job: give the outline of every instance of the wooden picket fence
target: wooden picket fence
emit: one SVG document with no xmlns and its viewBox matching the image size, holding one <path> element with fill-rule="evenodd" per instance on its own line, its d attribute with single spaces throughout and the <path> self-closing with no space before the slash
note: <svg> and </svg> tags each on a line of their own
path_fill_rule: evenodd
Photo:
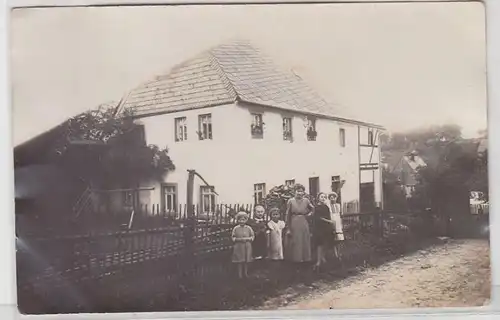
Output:
<svg viewBox="0 0 500 320">
<path fill-rule="evenodd" d="M 489 213 L 489 204 L 487 203 L 483 204 L 471 204 L 470 206 L 470 210 L 471 214 L 476 215 L 488 215 Z"/>
<path fill-rule="evenodd" d="M 159 227 L 164 227 L 178 224 L 187 219 L 188 215 L 187 205 L 179 204 L 174 210 L 164 208 L 159 204 L 143 204 L 115 211 L 104 212 L 96 212 L 88 211 L 80 216 L 76 223 L 81 229 L 84 225 L 93 230 L 97 227 L 108 230 L 121 229 L 145 229 Z M 222 204 L 218 203 L 210 208 L 203 208 L 198 205 L 194 205 L 195 220 L 212 224 L 219 224 L 230 223 L 237 212 L 242 210 L 248 213 L 252 219 L 255 205 L 238 203 L 228 204 Z M 348 214 L 354 214 L 359 213 L 359 202 L 355 201 L 343 204 L 342 212 Z M 61 230 L 65 228 L 57 228 Z"/>
<path fill-rule="evenodd" d="M 165 214 L 151 210 L 137 210 L 131 224 L 130 215 L 125 215 L 118 221 L 116 216 L 98 217 L 79 223 L 87 226 L 86 232 L 72 233 L 68 230 L 64 233 L 39 234 L 25 235 L 17 239 L 17 270 L 19 302 L 21 310 L 32 313 L 43 312 L 86 312 L 98 310 L 109 310 L 112 304 L 128 305 L 141 296 L 170 293 L 179 301 L 181 293 L 187 297 L 200 287 L 209 283 L 223 284 L 229 273 L 232 242 L 230 236 L 234 224 L 233 217 L 238 210 L 244 209 L 252 215 L 253 205 L 232 204 L 215 206 L 209 213 L 196 206 L 192 220 L 187 217 L 186 206 L 180 206 L 175 214 Z M 349 259 L 370 254 L 369 242 L 399 233 L 408 234 L 412 231 L 425 229 L 421 217 L 380 212 L 343 214 L 344 230 L 348 244 L 343 255 Z M 126 227 L 105 230 L 102 225 L 107 219 Z M 116 306 L 116 310 L 126 311 Z"/>
</svg>

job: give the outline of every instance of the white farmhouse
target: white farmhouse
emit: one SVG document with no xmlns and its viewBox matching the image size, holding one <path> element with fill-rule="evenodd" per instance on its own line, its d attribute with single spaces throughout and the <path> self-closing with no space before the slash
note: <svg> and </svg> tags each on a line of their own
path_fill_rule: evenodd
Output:
<svg viewBox="0 0 500 320">
<path fill-rule="evenodd" d="M 351 211 L 372 209 L 383 204 L 378 138 L 380 126 L 344 117 L 293 73 L 281 71 L 265 56 L 246 42 L 234 42 L 213 48 L 173 68 L 169 74 L 158 77 L 133 90 L 123 99 L 122 108 L 131 108 L 136 118 L 144 125 L 147 143 L 169 148 L 169 153 L 176 166 L 176 170 L 168 173 L 161 184 L 153 183 L 154 190 L 140 198 L 143 203 L 160 204 L 163 210 L 169 211 L 186 202 L 188 168 L 200 173 L 212 187 L 208 187 L 198 178 L 195 182 L 195 202 L 207 210 L 216 203 L 231 204 L 252 204 L 260 202 L 270 188 L 283 184 L 302 183 L 310 194 L 331 191 L 332 182 L 345 180 L 341 193 L 341 200 L 347 210 Z"/>
</svg>

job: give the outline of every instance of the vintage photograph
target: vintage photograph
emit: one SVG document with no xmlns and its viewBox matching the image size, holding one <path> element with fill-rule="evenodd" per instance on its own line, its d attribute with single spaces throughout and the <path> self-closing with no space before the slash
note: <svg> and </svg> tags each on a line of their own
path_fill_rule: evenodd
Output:
<svg viewBox="0 0 500 320">
<path fill-rule="evenodd" d="M 13 9 L 10 21 L 10 51 L 15 189 L 17 294 L 20 313 L 28 314 L 314 309 L 352 309 L 484 306 L 490 302 L 490 269 L 485 8 L 480 2 L 430 3 L 362 3 L 65 7 Z"/>
</svg>

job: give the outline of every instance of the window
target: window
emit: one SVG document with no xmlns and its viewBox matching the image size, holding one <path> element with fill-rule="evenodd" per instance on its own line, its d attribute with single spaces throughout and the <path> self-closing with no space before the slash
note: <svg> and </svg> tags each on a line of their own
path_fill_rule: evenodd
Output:
<svg viewBox="0 0 500 320">
<path fill-rule="evenodd" d="M 292 123 L 292 118 L 288 117 L 284 117 L 283 120 L 283 139 L 286 141 L 291 141 L 293 140 Z"/>
<path fill-rule="evenodd" d="M 368 131 L 368 145 L 374 145 L 374 140 L 373 131 Z"/>
<path fill-rule="evenodd" d="M 201 186 L 200 188 L 201 202 L 201 206 L 204 213 L 211 212 L 215 212 L 216 200 L 215 196 L 214 187 L 210 186 Z"/>
<path fill-rule="evenodd" d="M 346 146 L 346 142 L 345 129 L 341 128 L 340 130 L 339 128 L 339 133 L 340 145 L 341 147 L 345 147 Z"/>
<path fill-rule="evenodd" d="M 343 184 L 341 180 L 340 176 L 332 176 L 331 190 L 336 193 L 337 193 L 337 202 L 340 203 L 341 203 L 341 191 Z"/>
<path fill-rule="evenodd" d="M 132 207 L 134 202 L 134 195 L 133 191 L 129 190 L 125 191 L 123 191 L 123 206 L 126 207 Z"/>
<path fill-rule="evenodd" d="M 262 139 L 263 137 L 264 130 L 263 125 L 263 118 L 262 114 L 257 114 L 253 113 L 252 116 L 251 133 L 253 138 L 260 139 L 258 138 Z"/>
<path fill-rule="evenodd" d="M 212 119 L 211 114 L 205 114 L 199 116 L 199 129 L 198 133 L 199 137 L 199 140 L 207 140 L 207 139 L 211 140 L 212 138 Z"/>
<path fill-rule="evenodd" d="M 295 179 L 290 179 L 292 180 L 286 180 L 285 182 L 285 186 L 289 187 L 293 187 L 295 184 Z"/>
<path fill-rule="evenodd" d="M 257 184 L 254 184 L 254 194 L 255 204 L 262 204 L 264 200 L 265 196 L 265 183 L 261 183 Z"/>
<path fill-rule="evenodd" d="M 186 117 L 181 117 L 179 118 L 175 118 L 175 141 L 183 141 L 187 140 L 187 121 Z"/>
<path fill-rule="evenodd" d="M 317 134 L 316 127 L 316 119 L 314 119 L 308 118 L 307 123 L 307 140 L 310 141 L 316 141 Z"/>
<path fill-rule="evenodd" d="M 163 184 L 161 188 L 162 192 L 161 204 L 163 213 L 164 212 L 176 212 L 178 204 L 177 201 L 178 198 L 177 193 L 177 185 L 173 184 Z"/>
<path fill-rule="evenodd" d="M 138 145 L 144 145 L 146 142 L 145 128 L 144 124 L 140 123 L 138 123 L 131 133 L 132 136 L 130 137 L 133 138 L 129 141 L 132 143 L 136 143 Z"/>
</svg>

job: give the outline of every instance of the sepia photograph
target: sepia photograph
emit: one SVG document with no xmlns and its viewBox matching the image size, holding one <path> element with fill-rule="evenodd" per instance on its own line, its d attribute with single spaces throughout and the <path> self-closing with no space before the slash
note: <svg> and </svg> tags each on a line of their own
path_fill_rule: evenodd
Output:
<svg viewBox="0 0 500 320">
<path fill-rule="evenodd" d="M 491 292 L 489 224 L 487 99 L 485 7 L 481 2 L 180 5 L 14 8 L 10 13 L 10 53 L 15 191 L 17 305 L 22 314 L 161 312 L 177 311 L 324 310 L 467 307 L 488 306 Z"/>
</svg>

